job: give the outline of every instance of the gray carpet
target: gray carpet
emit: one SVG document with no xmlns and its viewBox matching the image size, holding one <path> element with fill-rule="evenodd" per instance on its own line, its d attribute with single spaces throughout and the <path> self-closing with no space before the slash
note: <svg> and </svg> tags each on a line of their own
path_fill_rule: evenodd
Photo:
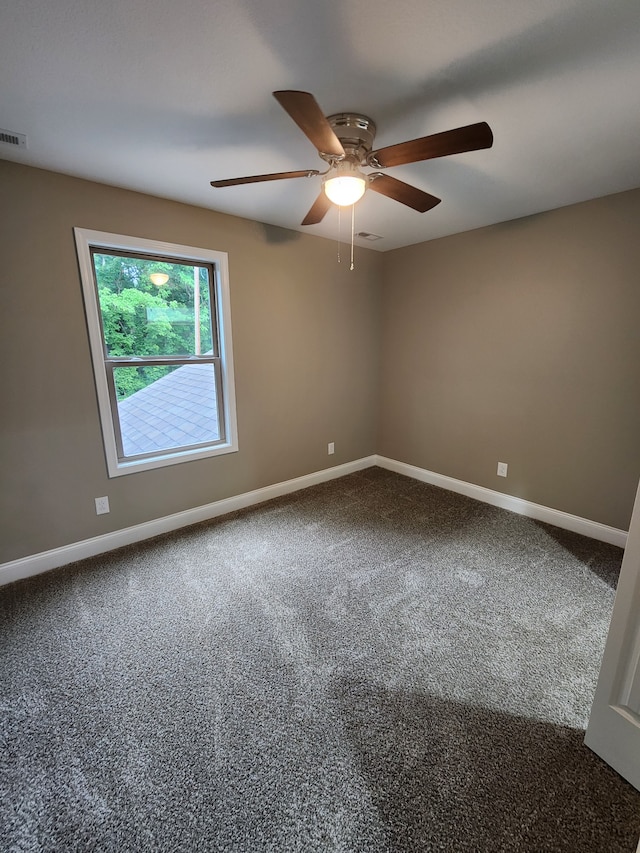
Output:
<svg viewBox="0 0 640 853">
<path fill-rule="evenodd" d="M 0 787 L 0 850 L 5 851 L 135 851 L 139 853 L 373 851 L 549 851 L 633 853 L 640 833 L 640 796 L 582 744 L 610 615 L 622 551 L 375 468 L 225 517 L 0 589 L 1 766 Z"/>
</svg>

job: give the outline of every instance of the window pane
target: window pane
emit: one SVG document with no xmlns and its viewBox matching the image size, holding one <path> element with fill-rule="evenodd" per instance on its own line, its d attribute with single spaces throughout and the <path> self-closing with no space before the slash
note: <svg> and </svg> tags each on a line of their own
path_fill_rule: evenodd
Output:
<svg viewBox="0 0 640 853">
<path fill-rule="evenodd" d="M 214 346 L 212 331 L 209 268 L 141 257 L 95 252 L 93 257 L 105 343 L 108 357 L 133 357 L 211 354 Z"/>
<path fill-rule="evenodd" d="M 117 367 L 113 370 L 116 387 L 131 387 L 142 378 L 147 384 L 117 402 L 124 457 L 153 453 L 187 446 L 215 442 L 221 440 L 214 368 L 213 364 L 189 364 L 184 366 L 159 368 Z M 163 375 L 156 377 L 151 373 L 159 369 Z"/>
</svg>

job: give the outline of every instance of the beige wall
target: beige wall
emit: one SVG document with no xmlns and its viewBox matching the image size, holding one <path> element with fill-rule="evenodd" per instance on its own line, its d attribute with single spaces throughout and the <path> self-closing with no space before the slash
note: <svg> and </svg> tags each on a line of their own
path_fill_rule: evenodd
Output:
<svg viewBox="0 0 640 853">
<path fill-rule="evenodd" d="M 640 189 L 387 253 L 384 258 L 381 415 L 378 451 L 382 455 L 620 528 L 627 529 L 640 469 Z M 496 477 L 497 461 L 509 463 L 508 480 Z"/>
<path fill-rule="evenodd" d="M 0 161 L 0 183 L 3 211 L 0 232 L 0 308 L 2 368 L 0 383 L 0 563 L 26 556 L 204 504 L 375 453 L 377 411 L 380 255 L 358 248 L 356 270 L 337 265 L 335 243 L 161 199 Z M 74 226 L 228 251 L 240 452 L 108 480 L 106 473 L 73 235 Z M 111 514 L 96 517 L 94 497 L 109 495 Z M 327 457 L 327 442 L 335 441 L 336 455 Z"/>
<path fill-rule="evenodd" d="M 3 368 L 0 378 L 0 563 L 96 536 L 375 453 L 620 528 L 627 528 L 640 469 L 640 240 L 640 190 L 383 254 L 358 249 L 356 271 L 336 264 L 335 243 L 185 205 L 0 161 L 3 219 L 0 234 L 0 346 Z M 106 474 L 73 237 L 74 226 L 218 249 L 229 253 L 240 452 L 108 480 Z M 96 517 L 93 498 L 110 497 L 111 514 Z M 498 460 L 510 463 L 506 481 L 494 474 Z M 325 454 L 328 440 L 336 443 L 335 457 Z"/>
</svg>

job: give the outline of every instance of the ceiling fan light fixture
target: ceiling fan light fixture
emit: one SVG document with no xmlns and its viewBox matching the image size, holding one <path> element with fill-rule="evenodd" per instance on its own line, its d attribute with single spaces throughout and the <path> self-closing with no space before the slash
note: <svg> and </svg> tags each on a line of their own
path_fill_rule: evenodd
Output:
<svg viewBox="0 0 640 853">
<path fill-rule="evenodd" d="M 323 183 L 324 192 L 329 200 L 339 206 L 350 206 L 356 203 L 364 194 L 367 184 L 365 175 L 360 172 L 356 165 L 348 161 L 344 161 L 339 163 L 328 172 Z"/>
</svg>

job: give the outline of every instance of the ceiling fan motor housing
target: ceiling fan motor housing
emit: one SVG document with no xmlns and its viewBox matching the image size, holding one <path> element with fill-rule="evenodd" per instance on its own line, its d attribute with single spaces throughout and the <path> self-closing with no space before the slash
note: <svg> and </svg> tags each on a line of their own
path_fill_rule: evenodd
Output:
<svg viewBox="0 0 640 853">
<path fill-rule="evenodd" d="M 328 122 L 344 148 L 348 159 L 358 164 L 363 163 L 372 148 L 376 133 L 376 125 L 371 119 L 364 115 L 353 113 L 339 113 L 327 117 Z M 320 155 L 330 162 L 335 160 L 335 157 Z"/>
</svg>

